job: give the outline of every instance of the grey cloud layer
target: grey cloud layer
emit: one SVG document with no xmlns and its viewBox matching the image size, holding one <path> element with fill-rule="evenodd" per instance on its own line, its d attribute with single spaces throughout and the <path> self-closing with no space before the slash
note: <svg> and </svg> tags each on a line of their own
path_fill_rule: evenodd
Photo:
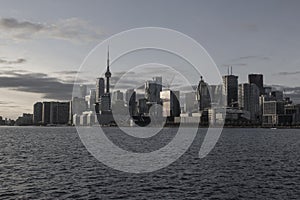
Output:
<svg viewBox="0 0 300 200">
<path fill-rule="evenodd" d="M 22 40 L 31 39 L 36 37 L 43 38 L 48 38 L 61 39 L 76 42 L 87 42 L 101 39 L 104 34 L 103 31 L 91 25 L 87 22 L 77 18 L 72 18 L 61 20 L 51 24 L 49 23 L 39 23 L 27 21 L 20 21 L 14 18 L 0 18 L 0 36 L 9 39 L 18 40 Z"/>
<path fill-rule="evenodd" d="M 73 87 L 73 82 L 69 81 L 65 81 L 58 78 L 52 77 L 44 73 L 36 73 L 28 71 L 22 70 L 5 70 L 0 72 L 0 86 L 3 88 L 10 88 L 14 90 L 19 91 L 34 93 L 38 93 L 43 95 L 43 98 L 62 100 L 67 100 L 71 99 L 71 95 Z"/>
<path fill-rule="evenodd" d="M 19 64 L 27 62 L 26 61 L 26 59 L 22 58 L 20 58 L 15 60 L 11 60 L 1 59 L 0 57 L 0 64 L 9 64 L 7 65 L 14 64 Z"/>
</svg>

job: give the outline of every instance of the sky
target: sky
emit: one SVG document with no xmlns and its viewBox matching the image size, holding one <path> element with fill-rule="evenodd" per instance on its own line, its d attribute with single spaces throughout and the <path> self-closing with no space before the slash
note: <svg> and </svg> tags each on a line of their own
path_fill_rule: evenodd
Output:
<svg viewBox="0 0 300 200">
<path fill-rule="evenodd" d="M 169 0 L 150 0 L 109 0 L 105 1 L 63 0 L 30 0 L 24 1 L 2 0 L 0 10 L 0 116 L 14 118 L 25 112 L 31 113 L 33 104 L 38 101 L 51 100 L 70 100 L 74 81 L 81 64 L 92 49 L 101 42 L 117 33 L 135 28 L 146 27 L 160 27 L 172 29 L 183 33 L 194 39 L 204 47 L 216 64 L 221 74 L 227 74 L 227 66 L 233 66 L 233 73 L 239 76 L 239 82 L 247 82 L 247 74 L 252 73 L 264 73 L 265 84 L 286 88 L 285 90 L 292 95 L 300 94 L 300 39 L 300 11 L 300 2 L 296 0 L 285 1 L 281 0 L 194 0 L 185 1 Z M 82 83 L 89 81 L 93 78 L 88 73 L 82 72 L 80 76 Z M 99 65 L 105 65 L 105 56 L 99 58 Z M 115 56 L 113 45 L 110 49 L 113 58 Z M 115 69 L 111 73 L 122 74 Z"/>
</svg>

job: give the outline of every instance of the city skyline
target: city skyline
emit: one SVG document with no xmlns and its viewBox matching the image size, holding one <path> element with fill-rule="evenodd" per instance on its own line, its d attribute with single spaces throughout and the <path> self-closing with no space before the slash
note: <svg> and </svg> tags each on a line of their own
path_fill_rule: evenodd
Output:
<svg viewBox="0 0 300 200">
<path fill-rule="evenodd" d="M 106 81 L 106 85 L 103 77 L 98 77 L 93 87 L 89 88 L 85 85 L 80 85 L 77 95 L 73 96 L 72 100 L 63 102 L 51 101 L 36 102 L 33 106 L 33 114 L 25 113 L 16 120 L 16 124 L 31 124 L 35 125 L 62 124 L 74 125 L 72 121 L 76 121 L 75 125 L 83 123 L 80 117 L 84 113 L 89 114 L 92 118 L 88 120 L 91 126 L 97 121 L 96 113 L 101 114 L 103 112 L 112 114 L 110 110 L 118 110 L 116 114 L 127 115 L 125 110 L 128 109 L 131 117 L 136 116 L 133 105 L 134 103 L 140 111 L 140 100 L 145 103 L 158 104 L 162 103 L 163 107 L 162 113 L 168 113 L 171 117 L 173 112 L 177 113 L 176 116 L 180 118 L 182 113 L 184 118 L 190 115 L 197 118 L 200 111 L 200 116 L 209 108 L 218 109 L 224 106 L 230 109 L 242 111 L 249 112 L 249 120 L 255 123 L 261 121 L 260 109 L 264 109 L 259 102 L 276 103 L 281 103 L 282 106 L 286 104 L 289 109 L 300 105 L 293 104 L 293 99 L 284 95 L 282 91 L 264 85 L 264 81 L 263 74 L 248 74 L 248 83 L 242 83 L 238 82 L 238 76 L 232 74 L 232 68 L 231 72 L 223 76 L 223 84 L 217 85 L 208 85 L 201 75 L 198 85 L 193 90 L 183 92 L 180 90 L 175 91 L 170 85 L 163 85 L 163 76 L 158 75 L 150 80 L 144 81 L 144 93 L 141 97 L 142 93 L 136 93 L 143 88 L 128 88 L 122 91 L 111 88 L 109 79 L 113 77 L 110 71 L 109 50 L 107 51 L 107 66 L 105 75 Z M 178 111 L 165 111 L 163 103 L 168 91 L 177 95 L 172 98 L 176 100 L 178 108 L 172 108 Z M 227 98 L 226 102 L 221 103 L 224 94 L 225 92 Z M 188 94 L 193 94 L 190 100 L 186 99 Z M 149 108 L 143 108 L 144 112 L 149 112 Z M 113 119 L 104 114 L 104 118 Z M 186 107 L 195 108 L 187 111 Z M 7 122 L 5 118 L 5 123 L 11 123 L 10 118 Z M 127 94 L 134 95 L 134 99 Z M 103 83 L 98 82 L 103 79 Z M 214 103 L 218 107 L 212 106 Z M 46 106 L 48 110 L 46 115 Z M 47 120 L 44 115 L 48 116 Z M 95 91 L 99 90 L 99 94 Z M 139 98 L 135 97 L 139 94 Z M 127 104 L 127 108 L 123 107 Z M 299 120 L 296 116 L 295 120 Z M 114 108 L 111 108 L 112 104 Z M 186 104 L 191 103 L 191 105 Z"/>
<path fill-rule="evenodd" d="M 300 29 L 298 22 L 300 15 L 298 9 L 300 2 L 291 0 L 288 4 L 281 1 L 192 1 L 188 2 L 168 1 L 141 2 L 137 1 L 100 1 L 87 4 L 85 1 L 75 1 L 71 3 L 67 1 L 54 2 L 50 1 L 41 2 L 33 0 L 25 2 L 9 1 L 3 1 L 0 9 L 1 13 L 0 22 L 0 92 L 6 95 L 1 95 L 0 102 L 0 115 L 5 117 L 16 118 L 23 112 L 31 112 L 33 102 L 47 100 L 68 100 L 71 96 L 74 79 L 81 63 L 90 50 L 100 42 L 114 34 L 136 27 L 153 26 L 170 28 L 187 34 L 203 45 L 214 60 L 222 74 L 226 74 L 227 66 L 233 66 L 234 74 L 238 74 L 240 83 L 247 82 L 247 74 L 254 73 L 261 73 L 265 75 L 265 84 L 270 85 L 276 85 L 296 88 L 286 89 L 285 93 L 295 93 L 293 99 L 298 100 L 300 95 L 299 69 L 300 63 L 298 52 L 300 45 L 298 40 Z M 95 78 L 87 72 L 81 72 L 83 78 L 82 82 Z M 97 65 L 105 65 L 105 55 L 100 55 Z M 123 72 L 114 68 L 115 77 Z M 112 50 L 112 58 L 118 56 Z M 136 8 L 130 7 L 130 3 L 134 4 Z M 57 15 L 53 15 L 54 9 Z"/>
</svg>

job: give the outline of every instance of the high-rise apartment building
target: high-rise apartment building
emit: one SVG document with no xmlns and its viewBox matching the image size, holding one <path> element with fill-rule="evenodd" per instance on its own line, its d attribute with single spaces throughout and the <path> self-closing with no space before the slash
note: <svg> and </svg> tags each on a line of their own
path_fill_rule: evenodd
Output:
<svg viewBox="0 0 300 200">
<path fill-rule="evenodd" d="M 238 76 L 232 75 L 227 75 L 223 76 L 223 92 L 226 97 L 227 95 L 227 106 L 230 107 L 238 107 Z"/>
</svg>

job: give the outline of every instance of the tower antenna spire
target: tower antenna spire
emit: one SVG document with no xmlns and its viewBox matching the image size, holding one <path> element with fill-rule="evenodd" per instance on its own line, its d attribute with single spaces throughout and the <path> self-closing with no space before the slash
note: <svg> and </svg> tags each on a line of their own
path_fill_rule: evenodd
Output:
<svg viewBox="0 0 300 200">
<path fill-rule="evenodd" d="M 109 47 L 108 45 L 107 54 L 107 70 L 105 74 L 106 80 L 106 93 L 109 93 L 110 89 L 110 83 L 109 79 L 111 78 L 111 73 L 109 67 L 110 63 L 109 58 Z"/>
<path fill-rule="evenodd" d="M 107 67 L 109 70 L 109 63 L 110 65 L 109 60 L 109 46 L 108 44 L 107 53 Z"/>
</svg>

